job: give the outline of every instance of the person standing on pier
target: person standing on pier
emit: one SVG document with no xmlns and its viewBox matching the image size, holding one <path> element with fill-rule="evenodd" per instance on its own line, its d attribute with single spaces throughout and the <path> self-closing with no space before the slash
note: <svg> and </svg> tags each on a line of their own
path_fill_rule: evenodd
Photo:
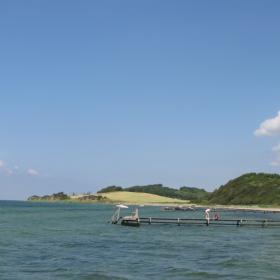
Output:
<svg viewBox="0 0 280 280">
<path fill-rule="evenodd" d="M 206 225 L 209 226 L 210 220 L 210 214 L 209 214 L 211 210 L 210 208 L 209 208 L 205 210 L 205 213 Z"/>
</svg>

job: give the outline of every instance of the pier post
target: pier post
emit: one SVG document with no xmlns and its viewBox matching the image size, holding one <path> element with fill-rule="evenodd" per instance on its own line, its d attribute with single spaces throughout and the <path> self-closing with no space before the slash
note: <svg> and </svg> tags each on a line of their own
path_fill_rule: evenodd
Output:
<svg viewBox="0 0 280 280">
<path fill-rule="evenodd" d="M 240 219 L 238 220 L 237 221 L 236 226 L 241 226 L 242 225 L 242 221 L 244 220 Z"/>
</svg>

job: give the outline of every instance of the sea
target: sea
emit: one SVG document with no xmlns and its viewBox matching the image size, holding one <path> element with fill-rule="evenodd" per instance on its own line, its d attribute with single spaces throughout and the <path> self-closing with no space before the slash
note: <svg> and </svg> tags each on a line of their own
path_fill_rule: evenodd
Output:
<svg viewBox="0 0 280 280">
<path fill-rule="evenodd" d="M 114 205 L 95 204 L 0 201 L 0 280 L 54 280 L 58 279 L 89 280 L 152 279 L 255 279 L 280 279 L 280 227 L 245 227 L 229 226 L 165 225 L 154 224 L 137 227 L 128 227 L 108 223 L 113 213 Z M 140 216 L 165 217 L 190 217 L 203 218 L 203 210 L 171 212 L 163 211 L 161 207 L 146 206 L 139 208 Z M 280 220 L 280 214 L 275 213 L 227 211 L 220 213 L 221 218 L 262 218 Z M 123 212 L 128 214 L 132 207 Z"/>
</svg>

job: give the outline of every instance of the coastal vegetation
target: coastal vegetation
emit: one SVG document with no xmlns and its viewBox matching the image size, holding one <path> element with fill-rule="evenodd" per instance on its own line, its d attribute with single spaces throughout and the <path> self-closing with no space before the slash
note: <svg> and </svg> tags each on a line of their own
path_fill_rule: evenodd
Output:
<svg viewBox="0 0 280 280">
<path fill-rule="evenodd" d="M 204 202 L 207 201 L 208 197 L 209 197 L 210 193 L 204 190 L 205 189 L 190 187 L 182 187 L 179 189 L 172 188 L 170 187 L 166 187 L 161 184 L 151 184 L 153 185 L 136 186 L 125 188 L 124 188 L 117 186 L 110 186 L 102 189 L 97 193 L 119 192 L 123 191 L 127 192 L 148 193 L 171 198 L 183 200 L 189 200 L 194 203 Z"/>
<path fill-rule="evenodd" d="M 232 205 L 280 205 L 280 175 L 276 174 L 258 173 L 248 173 L 230 181 L 213 192 L 209 197 L 209 203 L 213 204 Z"/>
<path fill-rule="evenodd" d="M 123 188 L 118 186 L 110 186 L 103 188 L 96 193 L 107 193 L 112 192 L 123 191 Z"/>
<path fill-rule="evenodd" d="M 74 200 L 79 201 L 105 201 L 106 199 L 104 196 L 98 195 L 89 194 L 69 196 L 63 192 L 58 192 L 60 193 L 55 193 L 51 195 L 38 196 L 36 195 L 31 196 L 26 200 L 31 201 L 70 201 Z"/>
<path fill-rule="evenodd" d="M 28 198 L 28 200 L 44 200 L 42 201 L 46 200 L 50 201 L 63 200 L 67 200 L 71 198 L 66 194 L 63 192 L 57 192 L 59 193 L 55 193 L 51 195 L 47 195 L 41 196 L 34 195 Z"/>
<path fill-rule="evenodd" d="M 211 193 L 201 188 L 183 187 L 177 189 L 157 184 L 140 186 L 136 186 L 125 188 L 118 186 L 110 186 L 102 189 L 95 194 L 88 193 L 80 195 L 74 195 L 70 196 L 61 192 L 52 195 L 38 196 L 31 196 L 27 200 L 65 201 L 70 200 L 75 201 L 98 202 L 120 202 L 144 204 L 145 203 L 190 203 L 214 205 L 218 204 L 223 205 L 280 205 L 280 174 L 254 173 L 248 173 L 236 178 L 221 186 Z"/>
</svg>

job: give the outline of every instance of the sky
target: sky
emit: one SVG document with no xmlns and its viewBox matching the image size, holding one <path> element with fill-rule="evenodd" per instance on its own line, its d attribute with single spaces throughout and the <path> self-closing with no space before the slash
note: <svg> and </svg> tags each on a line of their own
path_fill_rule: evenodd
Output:
<svg viewBox="0 0 280 280">
<path fill-rule="evenodd" d="M 61 191 L 68 193 L 93 192 L 108 185 L 128 186 L 159 183 L 178 188 L 182 186 L 202 187 L 211 191 L 235 177 L 248 172 L 263 172 L 280 173 L 280 91 L 279 68 L 280 30 L 279 1 L 239 0 L 234 1 L 212 0 L 143 0 L 139 1 L 123 0 L 82 1 L 64 0 L 2 0 L 0 7 L 0 199 L 24 199 L 33 194 L 41 195 Z"/>
</svg>

